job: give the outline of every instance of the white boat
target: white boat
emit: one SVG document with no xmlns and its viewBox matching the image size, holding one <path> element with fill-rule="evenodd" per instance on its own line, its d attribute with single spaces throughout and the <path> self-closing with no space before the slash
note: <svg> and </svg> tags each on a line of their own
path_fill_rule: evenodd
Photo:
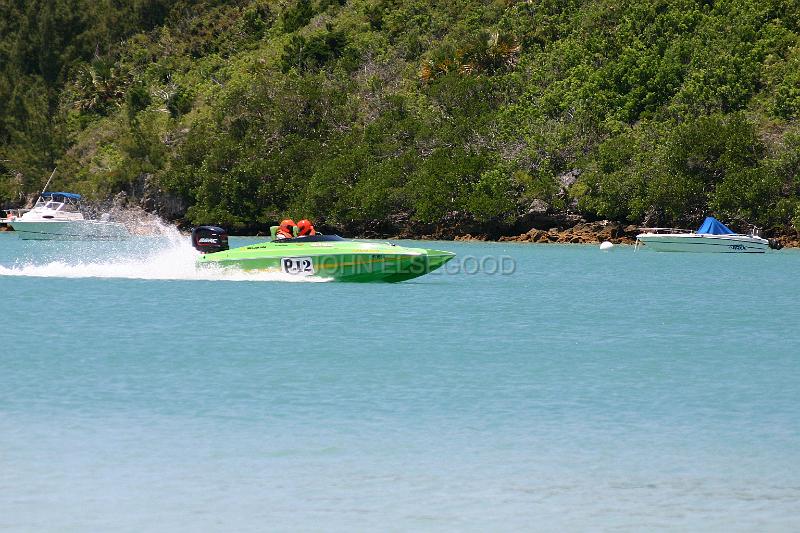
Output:
<svg viewBox="0 0 800 533">
<path fill-rule="evenodd" d="M 772 248 L 780 248 L 777 244 L 761 237 L 754 231 L 750 234 L 737 234 L 713 217 L 707 217 L 697 231 L 675 229 L 671 228 L 642 228 L 643 232 L 636 236 L 636 249 L 641 244 L 650 249 L 660 252 L 705 252 L 728 253 L 763 253 Z"/>
<path fill-rule="evenodd" d="M 80 195 L 66 192 L 43 192 L 32 209 L 17 217 L 12 214 L 2 221 L 11 226 L 21 239 L 30 240 L 108 240 L 127 239 L 130 235 L 125 225 L 105 219 L 97 220 L 86 219 L 80 209 Z"/>
</svg>

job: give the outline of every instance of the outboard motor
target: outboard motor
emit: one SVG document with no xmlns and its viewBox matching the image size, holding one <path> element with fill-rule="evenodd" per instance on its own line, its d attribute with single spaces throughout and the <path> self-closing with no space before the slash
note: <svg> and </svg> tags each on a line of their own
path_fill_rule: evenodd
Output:
<svg viewBox="0 0 800 533">
<path fill-rule="evenodd" d="M 216 226 L 199 226 L 192 230 L 191 238 L 193 247 L 204 254 L 222 251 L 229 249 L 227 232 L 223 228 Z"/>
<path fill-rule="evenodd" d="M 770 248 L 775 250 L 779 250 L 783 248 L 783 246 L 781 242 L 775 239 L 768 239 L 769 246 Z"/>
</svg>

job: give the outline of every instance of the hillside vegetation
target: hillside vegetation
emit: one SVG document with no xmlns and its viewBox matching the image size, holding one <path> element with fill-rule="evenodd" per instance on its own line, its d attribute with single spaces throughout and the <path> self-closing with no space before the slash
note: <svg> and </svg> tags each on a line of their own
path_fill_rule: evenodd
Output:
<svg viewBox="0 0 800 533">
<path fill-rule="evenodd" d="M 171 214 L 189 223 L 213 222 L 241 228 L 267 225 L 284 216 L 312 217 L 333 226 L 363 228 L 390 221 L 438 222 L 463 219 L 506 228 L 534 214 L 571 214 L 637 224 L 690 226 L 710 212 L 735 225 L 752 223 L 786 233 L 800 228 L 800 41 L 800 3 L 796 0 L 495 0 L 194 0 L 0 0 L 0 202 L 10 206 L 41 187 L 53 166 L 60 168 L 56 186 L 103 200 L 123 190 L 135 201 L 152 189 L 186 207 Z"/>
</svg>

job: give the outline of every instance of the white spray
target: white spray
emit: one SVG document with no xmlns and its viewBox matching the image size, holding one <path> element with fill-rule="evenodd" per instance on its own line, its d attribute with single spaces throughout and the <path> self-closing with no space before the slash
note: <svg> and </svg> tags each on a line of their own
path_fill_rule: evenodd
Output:
<svg viewBox="0 0 800 533">
<path fill-rule="evenodd" d="M 119 278 L 165 280 L 206 280 L 316 282 L 328 280 L 277 273 L 252 273 L 230 268 L 209 267 L 197 268 L 195 262 L 199 254 L 191 245 L 189 238 L 173 226 L 152 215 L 130 210 L 124 213 L 126 226 L 132 229 L 133 238 L 120 242 L 81 242 L 57 243 L 42 241 L 27 241 L 25 244 L 33 258 L 19 258 L 10 266 L 0 265 L 0 276 L 60 277 L 65 278 Z"/>
</svg>

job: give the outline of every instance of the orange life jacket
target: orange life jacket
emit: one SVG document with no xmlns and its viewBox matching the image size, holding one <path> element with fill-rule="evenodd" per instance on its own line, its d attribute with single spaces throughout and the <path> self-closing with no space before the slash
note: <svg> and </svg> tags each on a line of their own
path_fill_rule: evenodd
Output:
<svg viewBox="0 0 800 533">
<path fill-rule="evenodd" d="M 307 219 L 302 219 L 304 220 L 299 221 L 297 225 L 299 230 L 299 236 L 312 236 L 316 234 L 313 224 Z"/>
<path fill-rule="evenodd" d="M 284 219 L 280 224 L 279 228 L 276 233 L 276 237 L 285 238 L 293 238 L 294 236 L 293 229 L 295 225 L 294 221 L 290 219 Z"/>
</svg>

